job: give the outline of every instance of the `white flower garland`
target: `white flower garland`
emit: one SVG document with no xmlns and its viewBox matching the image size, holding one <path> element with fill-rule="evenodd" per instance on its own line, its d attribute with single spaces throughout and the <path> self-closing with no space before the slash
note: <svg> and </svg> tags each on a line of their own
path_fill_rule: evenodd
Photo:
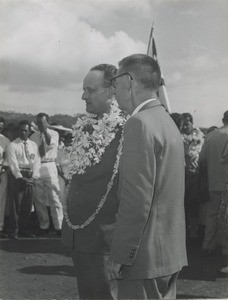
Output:
<svg viewBox="0 0 228 300">
<path fill-rule="evenodd" d="M 120 159 L 122 153 L 123 145 L 123 132 L 119 143 L 116 159 L 113 170 L 113 173 L 111 178 L 107 186 L 107 189 L 105 194 L 101 199 L 95 211 L 84 223 L 80 225 L 73 225 L 68 214 L 68 209 L 67 198 L 69 191 L 70 185 L 70 181 L 66 188 L 65 195 L 64 205 L 63 206 L 64 216 L 67 224 L 71 229 L 76 230 L 82 229 L 87 226 L 94 220 L 96 216 L 100 211 L 106 201 L 108 195 L 113 185 L 114 180 L 118 170 Z"/>
<path fill-rule="evenodd" d="M 201 150 L 202 146 L 204 142 L 204 135 L 202 131 L 198 128 L 195 128 L 189 135 L 185 134 L 182 134 L 183 141 L 184 143 L 185 154 L 186 162 L 186 166 L 190 169 L 188 170 L 194 173 L 198 170 L 198 166 L 199 154 Z"/>
<path fill-rule="evenodd" d="M 100 162 L 102 156 L 106 148 L 111 142 L 115 137 L 115 135 L 118 130 L 120 126 L 123 126 L 125 119 L 121 114 L 116 101 L 112 99 L 111 109 L 109 114 L 105 113 L 101 119 L 97 119 L 96 115 L 89 114 L 87 113 L 80 117 L 78 119 L 76 123 L 73 127 L 73 139 L 71 144 L 68 148 L 70 155 L 70 162 L 67 177 L 69 180 L 75 174 L 83 174 L 88 166 L 90 167 Z"/>
<path fill-rule="evenodd" d="M 123 146 L 123 132 L 121 136 L 118 148 L 112 176 L 107 186 L 106 194 L 101 199 L 94 213 L 81 225 L 73 225 L 68 214 L 68 207 L 67 200 L 72 176 L 75 174 L 83 174 L 86 168 L 94 165 L 100 162 L 102 155 L 107 147 L 115 137 L 117 131 L 119 130 L 120 126 L 123 126 L 126 119 L 121 114 L 116 101 L 113 101 L 111 107 L 110 114 L 104 114 L 103 118 L 97 120 L 94 115 L 86 114 L 79 118 L 73 129 L 73 140 L 71 145 L 68 150 L 70 153 L 70 166 L 68 178 L 70 179 L 65 191 L 63 210 L 65 219 L 67 224 L 71 229 L 76 230 L 82 229 L 90 224 L 95 218 L 100 211 L 106 201 L 108 195 L 113 185 L 115 177 L 118 171 L 119 164 Z M 91 134 L 87 131 L 92 129 Z"/>
</svg>

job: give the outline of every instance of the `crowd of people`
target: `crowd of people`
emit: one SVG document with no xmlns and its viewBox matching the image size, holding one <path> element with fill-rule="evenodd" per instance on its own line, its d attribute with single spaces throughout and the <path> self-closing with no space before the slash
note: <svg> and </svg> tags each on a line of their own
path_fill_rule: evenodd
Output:
<svg viewBox="0 0 228 300">
<path fill-rule="evenodd" d="M 72 130 L 62 138 L 57 126 L 50 126 L 48 115 L 44 113 L 38 113 L 36 121 L 37 128 L 31 133 L 31 124 L 25 120 L 19 122 L 16 137 L 8 130 L 4 131 L 4 120 L 0 119 L 0 172 L 1 238 L 33 237 L 47 235 L 50 229 L 50 220 L 57 236 L 62 236 L 62 242 L 71 249 L 72 258 L 75 268 L 80 299 L 175 299 L 177 277 L 182 268 L 187 265 L 186 245 L 196 238 L 203 238 L 203 255 L 213 255 L 221 247 L 224 259 L 223 272 L 228 272 L 228 170 L 228 110 L 224 113 L 222 121 L 224 125 L 220 128 L 213 126 L 205 132 L 194 126 L 193 118 L 190 113 L 168 113 L 156 96 L 161 80 L 161 72 L 156 60 L 144 54 L 135 54 L 120 60 L 118 70 L 114 65 L 100 64 L 90 69 L 83 81 L 83 91 L 82 98 L 86 104 L 86 113 L 78 118 Z M 33 209 L 37 217 L 39 227 L 35 233 L 30 230 L 31 216 Z M 9 223 L 6 230 L 4 226 L 4 213 L 8 200 Z"/>
<path fill-rule="evenodd" d="M 61 231 L 63 216 L 63 210 L 62 205 L 65 183 L 67 181 L 65 168 L 68 162 L 68 154 L 66 151 L 65 142 L 69 144 L 69 138 L 72 130 L 61 126 L 51 126 L 48 124 L 49 118 L 47 114 L 40 112 L 37 116 L 37 124 L 32 124 L 27 120 L 21 120 L 17 126 L 6 126 L 4 118 L 0 118 L 0 202 L 1 208 L 0 213 L 0 237 L 3 238 L 17 239 L 21 237 L 28 237 L 43 236 L 47 235 L 52 227 L 57 236 L 61 236 Z"/>
<path fill-rule="evenodd" d="M 222 251 L 224 267 L 220 270 L 228 273 L 228 208 L 227 203 L 228 163 L 228 111 L 225 111 L 222 118 L 223 126 L 219 128 L 216 126 L 211 126 L 205 133 L 198 128 L 194 128 L 193 118 L 191 114 L 187 113 L 182 114 L 174 113 L 171 116 L 179 129 L 183 139 L 185 152 L 185 204 L 186 226 L 187 242 L 191 242 L 195 238 L 201 238 L 203 253 L 205 256 L 214 255 Z"/>
</svg>

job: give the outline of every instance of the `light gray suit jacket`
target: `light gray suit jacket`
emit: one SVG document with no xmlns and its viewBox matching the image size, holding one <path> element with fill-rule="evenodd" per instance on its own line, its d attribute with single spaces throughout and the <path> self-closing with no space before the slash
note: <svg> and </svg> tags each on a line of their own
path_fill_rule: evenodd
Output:
<svg viewBox="0 0 228 300">
<path fill-rule="evenodd" d="M 124 129 L 124 148 L 120 165 L 119 192 L 120 206 L 118 212 L 117 222 L 112 242 L 111 253 L 111 259 L 118 263 L 123 264 L 123 274 L 126 279 L 135 279 L 156 278 L 175 273 L 187 264 L 185 240 L 184 190 L 184 171 L 185 167 L 183 143 L 179 132 L 173 121 L 158 100 L 148 104 L 138 113 L 130 118 L 127 122 Z"/>
</svg>

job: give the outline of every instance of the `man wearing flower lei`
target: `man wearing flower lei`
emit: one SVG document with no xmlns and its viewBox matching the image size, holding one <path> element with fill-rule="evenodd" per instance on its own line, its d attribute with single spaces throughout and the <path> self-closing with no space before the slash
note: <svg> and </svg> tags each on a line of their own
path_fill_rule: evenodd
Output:
<svg viewBox="0 0 228 300">
<path fill-rule="evenodd" d="M 182 119 L 181 132 L 184 144 L 185 156 L 185 164 L 186 162 L 185 171 L 185 204 L 186 220 L 187 238 L 188 242 L 191 238 L 197 238 L 198 221 L 198 217 L 200 198 L 200 179 L 199 158 L 201 149 L 204 142 L 204 135 L 202 131 L 198 128 L 193 128 L 193 116 L 189 113 L 182 113 Z"/>
<path fill-rule="evenodd" d="M 69 176 L 70 184 L 68 185 L 64 208 L 64 219 L 62 233 L 62 239 L 63 243 L 72 249 L 72 258 L 75 266 L 78 286 L 79 295 L 81 299 L 108 299 L 112 298 L 108 281 L 106 277 L 104 268 L 110 249 L 110 245 L 111 237 L 116 215 L 118 210 L 117 187 L 117 174 L 120 156 L 122 149 L 122 129 L 124 122 L 123 114 L 121 114 L 113 95 L 113 88 L 111 85 L 111 78 L 115 76 L 117 70 L 114 66 L 106 64 L 102 64 L 92 68 L 85 77 L 83 83 L 83 93 L 82 98 L 86 103 L 86 109 L 87 113 L 79 117 L 76 123 L 73 127 L 73 139 L 71 145 L 68 149 L 70 153 L 70 161 Z"/>
</svg>

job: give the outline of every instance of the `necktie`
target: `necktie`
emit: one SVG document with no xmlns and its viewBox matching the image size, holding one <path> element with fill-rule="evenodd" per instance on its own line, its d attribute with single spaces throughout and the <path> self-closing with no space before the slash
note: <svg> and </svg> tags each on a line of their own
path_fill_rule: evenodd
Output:
<svg viewBox="0 0 228 300">
<path fill-rule="evenodd" d="M 43 138 L 41 140 L 41 145 L 39 147 L 39 152 L 42 159 L 43 155 L 44 157 L 46 153 L 45 149 L 45 146 Z"/>
<path fill-rule="evenodd" d="M 24 147 L 25 155 L 29 162 L 30 162 L 30 157 L 28 147 L 28 145 L 26 141 L 24 141 Z"/>
</svg>

